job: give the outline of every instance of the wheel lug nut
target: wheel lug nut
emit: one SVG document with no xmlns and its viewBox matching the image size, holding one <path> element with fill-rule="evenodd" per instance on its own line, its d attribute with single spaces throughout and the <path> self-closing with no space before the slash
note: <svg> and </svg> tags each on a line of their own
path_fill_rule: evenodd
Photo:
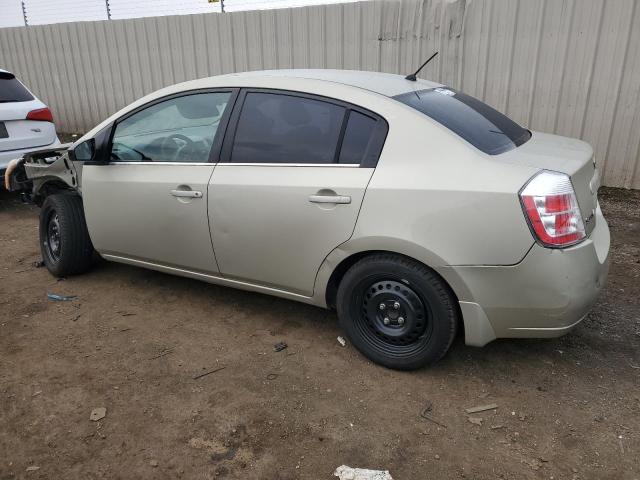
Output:
<svg viewBox="0 0 640 480">
<path fill-rule="evenodd" d="M 381 310 L 385 310 L 386 306 L 384 303 L 380 303 L 379 305 L 379 309 Z"/>
<path fill-rule="evenodd" d="M 389 325 L 390 321 L 388 317 L 386 317 L 383 319 L 383 323 L 386 325 Z"/>
<path fill-rule="evenodd" d="M 395 301 L 393 305 L 393 308 L 396 310 L 400 309 L 400 303 L 396 301 Z"/>
<path fill-rule="evenodd" d="M 398 321 L 397 319 L 399 325 L 403 325 L 405 321 L 403 317 L 398 317 Z"/>
</svg>

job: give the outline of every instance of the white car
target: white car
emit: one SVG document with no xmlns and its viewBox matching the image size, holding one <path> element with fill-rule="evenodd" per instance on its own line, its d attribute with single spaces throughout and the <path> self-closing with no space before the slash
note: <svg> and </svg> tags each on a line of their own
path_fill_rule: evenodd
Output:
<svg viewBox="0 0 640 480">
<path fill-rule="evenodd" d="M 0 178 L 2 178 L 10 160 L 20 157 L 24 154 L 39 148 L 57 145 L 60 143 L 57 137 L 51 110 L 31 92 L 10 72 L 0 69 Z"/>
</svg>

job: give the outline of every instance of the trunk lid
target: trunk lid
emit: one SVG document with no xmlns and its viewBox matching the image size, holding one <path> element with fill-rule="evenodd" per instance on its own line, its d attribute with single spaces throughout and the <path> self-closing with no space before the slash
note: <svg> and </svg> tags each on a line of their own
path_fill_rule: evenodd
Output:
<svg viewBox="0 0 640 480">
<path fill-rule="evenodd" d="M 597 196 L 600 180 L 593 156 L 593 149 L 589 144 L 580 140 L 533 131 L 531 139 L 517 148 L 492 158 L 501 161 L 565 173 L 570 176 L 588 236 L 595 227 L 595 211 L 598 203 Z"/>
<path fill-rule="evenodd" d="M 50 122 L 26 120 L 27 115 L 30 111 L 47 107 L 40 101 L 36 99 L 29 101 L 0 103 L 0 151 L 8 151 L 49 145 L 56 140 L 56 134 L 54 124 Z"/>
</svg>

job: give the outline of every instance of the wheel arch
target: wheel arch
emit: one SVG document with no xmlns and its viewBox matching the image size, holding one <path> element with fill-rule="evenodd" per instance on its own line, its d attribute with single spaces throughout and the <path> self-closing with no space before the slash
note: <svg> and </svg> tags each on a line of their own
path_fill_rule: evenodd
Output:
<svg viewBox="0 0 640 480">
<path fill-rule="evenodd" d="M 408 241 L 396 239 L 375 237 L 376 238 L 363 238 L 346 242 L 335 249 L 326 257 L 317 274 L 314 291 L 317 303 L 332 309 L 335 305 L 335 295 L 340 281 L 348 269 L 358 261 L 366 256 L 381 253 L 396 254 L 418 262 L 436 273 L 451 290 L 457 301 L 467 300 L 471 297 L 466 285 L 453 269 L 448 266 L 445 260 L 436 254 L 421 246 Z M 394 248 L 389 248 L 390 244 Z"/>
<path fill-rule="evenodd" d="M 450 291 L 456 301 L 458 322 L 458 332 L 462 332 L 466 339 L 467 332 L 465 326 L 465 318 L 460 301 L 461 296 L 457 293 L 466 287 L 458 285 L 458 292 L 454 286 L 457 282 L 452 282 L 441 274 L 443 268 L 436 268 L 426 263 L 421 259 L 403 252 L 399 252 L 387 249 L 375 249 L 371 250 L 359 250 L 346 255 L 337 262 L 331 270 L 325 283 L 322 288 L 323 294 L 322 302 L 331 310 L 335 310 L 336 306 L 336 299 L 340 283 L 347 271 L 360 260 L 369 256 L 383 253 L 397 255 L 417 262 L 423 265 L 434 273 Z M 324 263 L 332 264 L 328 256 Z M 449 269 L 452 274 L 453 270 Z"/>
<path fill-rule="evenodd" d="M 58 177 L 50 176 L 52 177 L 47 177 L 34 184 L 32 195 L 33 200 L 38 206 L 42 206 L 46 198 L 51 195 L 59 193 L 65 193 L 79 195 L 76 189 L 70 186 Z"/>
<path fill-rule="evenodd" d="M 458 305 L 459 331 L 463 334 L 466 345 L 483 346 L 496 338 L 493 328 L 482 307 L 475 300 L 466 283 L 454 268 L 450 266 L 440 257 L 421 246 L 397 239 L 371 239 L 365 242 L 348 242 L 338 247 L 327 257 L 318 271 L 314 293 L 314 304 L 332 309 L 335 308 L 335 300 L 339 283 L 348 269 L 361 259 L 367 256 L 381 253 L 394 254 L 419 262 L 437 275 L 450 290 Z M 394 245 L 393 249 L 383 248 L 383 246 Z"/>
</svg>

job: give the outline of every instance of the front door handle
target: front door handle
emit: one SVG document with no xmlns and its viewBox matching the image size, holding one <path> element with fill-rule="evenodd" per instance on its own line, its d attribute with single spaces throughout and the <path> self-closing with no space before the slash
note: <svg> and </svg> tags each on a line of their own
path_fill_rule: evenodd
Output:
<svg viewBox="0 0 640 480">
<path fill-rule="evenodd" d="M 351 204 L 351 196 L 335 195 L 309 195 L 309 202 L 313 203 L 336 204 Z"/>
<path fill-rule="evenodd" d="M 201 191 L 187 190 L 172 190 L 171 189 L 170 194 L 176 197 L 197 198 L 202 198 L 203 195 Z"/>
</svg>

